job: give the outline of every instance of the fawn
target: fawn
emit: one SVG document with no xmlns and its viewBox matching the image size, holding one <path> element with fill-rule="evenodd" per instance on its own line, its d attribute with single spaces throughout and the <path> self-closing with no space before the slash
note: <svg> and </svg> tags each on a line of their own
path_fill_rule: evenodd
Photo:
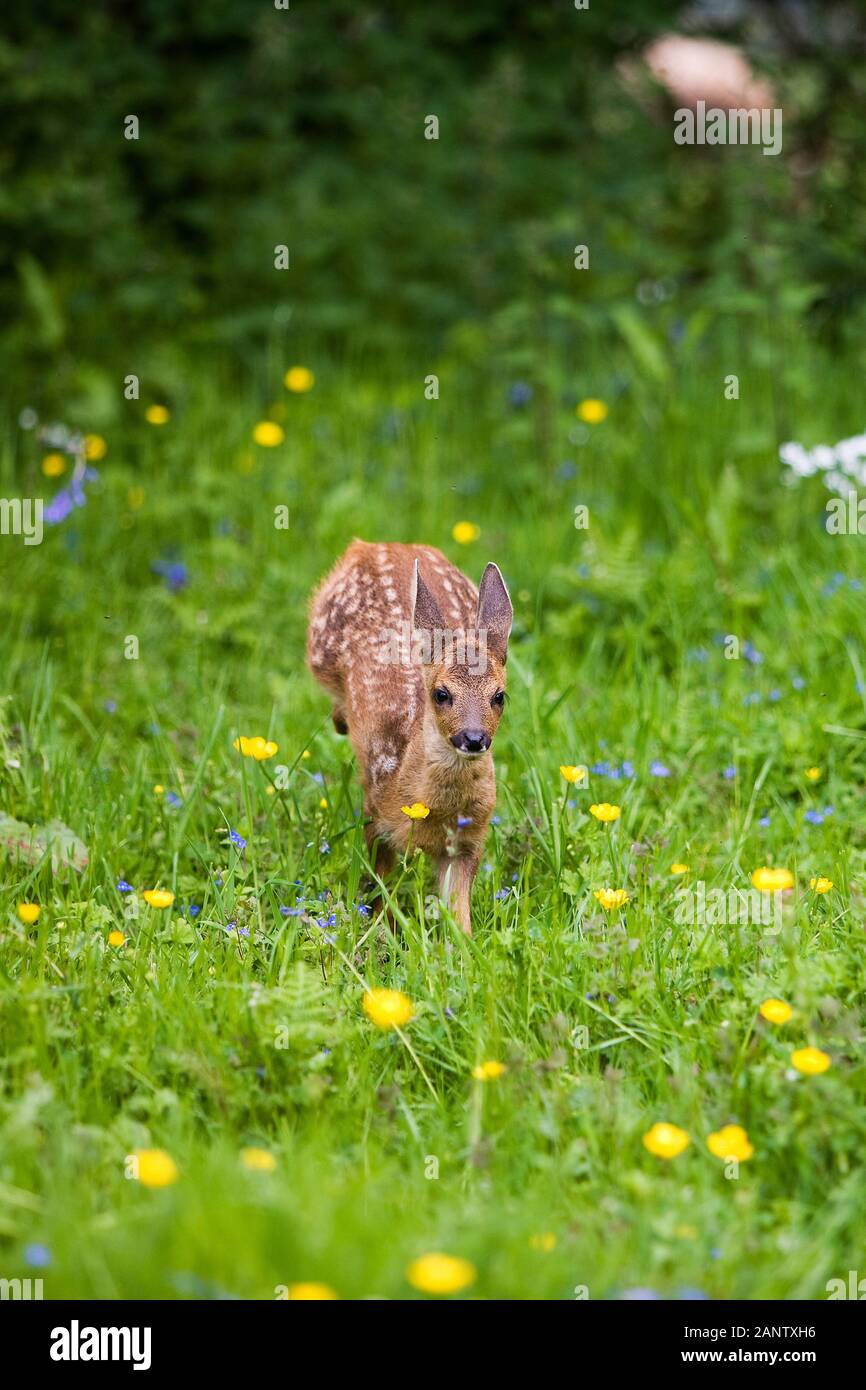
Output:
<svg viewBox="0 0 866 1390">
<path fill-rule="evenodd" d="M 513 613 L 508 592 L 497 565 L 488 563 L 478 589 L 435 548 L 421 545 L 370 544 L 356 539 L 315 591 L 311 604 L 306 657 L 312 673 L 333 698 L 332 720 L 338 733 L 349 733 L 364 785 L 367 844 L 378 873 L 385 874 L 409 842 L 436 860 L 440 892 L 463 930 L 471 935 L 470 896 L 495 799 L 495 776 L 490 749 L 505 703 L 505 666 Z M 401 809 L 419 804 L 430 809 L 427 817 L 412 819 Z"/>
</svg>

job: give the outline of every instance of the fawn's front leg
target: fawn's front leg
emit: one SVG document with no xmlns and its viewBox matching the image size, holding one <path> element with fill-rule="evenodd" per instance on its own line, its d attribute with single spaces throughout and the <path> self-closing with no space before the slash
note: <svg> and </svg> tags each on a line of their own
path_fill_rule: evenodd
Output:
<svg viewBox="0 0 866 1390">
<path fill-rule="evenodd" d="M 471 888 L 478 868 L 479 860 L 478 856 L 462 855 L 449 856 L 445 855 L 438 860 L 438 878 L 440 895 L 447 904 L 461 928 L 468 935 L 472 935 L 470 909 Z"/>
</svg>

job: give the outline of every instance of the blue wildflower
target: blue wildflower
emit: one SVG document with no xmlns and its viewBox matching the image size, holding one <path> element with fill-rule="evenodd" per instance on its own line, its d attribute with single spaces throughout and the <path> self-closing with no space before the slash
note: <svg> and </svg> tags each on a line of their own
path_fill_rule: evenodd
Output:
<svg viewBox="0 0 866 1390">
<path fill-rule="evenodd" d="M 533 392 L 532 387 L 527 383 L 520 381 L 512 383 L 508 390 L 508 399 L 510 404 L 516 408 L 521 408 L 528 404 L 532 398 Z"/>
<path fill-rule="evenodd" d="M 733 780 L 736 776 L 736 767 L 732 765 L 727 767 L 723 771 L 723 777 L 727 780 Z"/>
<path fill-rule="evenodd" d="M 232 843 L 242 851 L 247 847 L 247 840 L 242 837 L 237 831 L 232 829 L 230 832 L 229 838 Z"/>
<path fill-rule="evenodd" d="M 805 812 L 805 819 L 811 824 L 818 825 L 823 824 L 825 817 L 818 810 L 810 809 Z"/>
<path fill-rule="evenodd" d="M 501 900 L 506 899 L 509 895 L 510 889 L 506 887 L 501 889 L 494 894 L 495 900 Z"/>
<path fill-rule="evenodd" d="M 650 765 L 649 771 L 652 776 L 662 778 L 668 778 L 671 774 L 670 769 L 658 760 L 654 760 Z"/>
<path fill-rule="evenodd" d="M 182 800 L 175 792 L 168 792 L 165 796 L 166 803 L 174 807 L 178 807 L 182 805 Z"/>
<path fill-rule="evenodd" d="M 199 915 L 201 911 L 201 906 L 199 905 L 193 904 L 188 907 L 189 916 L 194 919 Z"/>
<path fill-rule="evenodd" d="M 759 825 L 766 828 L 770 826 L 771 822 L 771 818 L 769 814 L 766 814 L 759 819 Z"/>
<path fill-rule="evenodd" d="M 32 1243 L 25 1246 L 23 1252 L 25 1263 L 29 1266 L 35 1268 L 45 1268 L 51 1265 L 52 1257 L 50 1249 L 42 1243 Z"/>
<path fill-rule="evenodd" d="M 287 917 L 299 917 L 303 915 L 304 910 L 303 906 L 288 907 L 284 906 L 280 906 L 279 910 L 282 916 Z"/>
<path fill-rule="evenodd" d="M 155 561 L 151 566 L 153 572 L 163 577 L 167 588 L 173 593 L 177 592 L 188 584 L 189 578 L 187 567 L 180 561 L 176 560 Z"/>
<path fill-rule="evenodd" d="M 367 917 L 370 915 L 371 911 L 370 907 L 360 902 L 357 906 L 357 911 L 360 916 Z"/>
<path fill-rule="evenodd" d="M 458 828 L 465 828 L 473 823 L 473 818 L 468 816 L 458 815 L 457 820 L 457 824 Z"/>
<path fill-rule="evenodd" d="M 117 881 L 116 887 L 119 892 L 133 892 L 134 890 L 133 885 L 122 879 Z"/>
</svg>

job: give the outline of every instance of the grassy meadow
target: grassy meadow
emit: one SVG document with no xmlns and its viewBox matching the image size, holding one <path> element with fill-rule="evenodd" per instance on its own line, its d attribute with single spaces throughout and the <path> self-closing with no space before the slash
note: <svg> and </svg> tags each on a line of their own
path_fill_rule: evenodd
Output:
<svg viewBox="0 0 866 1390">
<path fill-rule="evenodd" d="M 666 1298 L 826 1298 L 826 1282 L 862 1265 L 866 1123 L 863 791 L 866 763 L 863 540 L 826 534 L 821 479 L 783 486 L 779 444 L 830 442 L 863 428 L 850 383 L 862 378 L 862 351 L 817 346 L 800 319 L 694 318 L 677 334 L 598 312 L 580 337 L 488 343 L 480 332 L 455 336 L 437 357 L 343 355 L 278 327 L 260 354 L 198 353 L 168 389 L 120 404 L 92 451 L 84 499 L 35 546 L 0 537 L 0 827 L 0 1274 L 44 1279 L 45 1297 L 275 1299 L 298 1284 L 323 1284 L 341 1298 L 433 1296 L 435 1280 L 406 1278 L 411 1261 L 435 1251 L 471 1262 L 441 1277 L 456 1297 L 603 1300 L 649 1291 Z M 399 932 L 369 908 L 357 770 L 303 661 L 306 601 L 314 584 L 353 537 L 437 544 L 476 581 L 489 558 L 500 563 L 514 601 L 508 705 L 495 746 L 500 800 L 473 898 L 475 936 L 466 940 L 437 904 L 429 865 L 410 856 L 390 886 Z M 741 889 L 762 866 L 789 869 L 780 928 L 677 922 L 675 893 L 686 883 Z M 44 476 L 45 443 L 13 378 L 5 383 L 0 494 L 53 498 L 72 475 Z M 362 1010 L 365 987 L 402 990 L 415 1012 L 400 1030 L 378 1028 Z M 69 835 L 16 852 L 11 822 L 42 828 L 61 821 L 87 850 L 75 868 Z M 705 1142 L 728 1124 L 744 1127 L 753 1153 L 732 1170 Z M 691 1142 L 669 1158 L 642 1142 L 659 1122 L 677 1126 Z M 823 1074 L 801 1074 L 790 1054 L 811 1045 L 831 1060 Z M 263 736 L 278 749 L 260 762 L 233 747 L 239 737 Z M 313 373 L 312 389 L 286 391 L 282 376 L 295 364 Z M 768 998 L 791 1005 L 781 1025 L 759 1015 Z M 625 888 L 627 904 L 605 911 L 594 893 Z M 559 772 L 572 764 L 591 769 L 585 788 Z M 604 402 L 603 420 L 583 421 L 582 401 Z M 622 812 L 606 824 L 588 809 L 606 801 Z M 279 425 L 268 447 L 253 440 L 261 421 Z M 481 530 L 468 544 L 452 539 L 459 521 Z M 168 908 L 147 905 L 154 888 L 175 895 Z M 428 374 L 439 376 L 439 399 L 424 399 Z M 728 374 L 739 375 L 739 399 L 724 398 Z M 67 425 L 91 432 L 72 402 Z"/>
</svg>

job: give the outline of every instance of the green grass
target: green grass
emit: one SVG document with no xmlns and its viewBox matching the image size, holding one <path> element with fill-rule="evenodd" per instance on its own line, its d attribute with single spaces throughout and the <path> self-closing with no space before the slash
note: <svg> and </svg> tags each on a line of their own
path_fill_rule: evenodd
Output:
<svg viewBox="0 0 866 1390">
<path fill-rule="evenodd" d="M 824 1297 L 826 1281 L 859 1266 L 866 1202 L 860 1167 L 866 1132 L 862 793 L 866 763 L 862 540 L 825 535 L 820 480 L 785 490 L 775 452 L 784 438 L 831 442 L 862 428 L 850 389 L 863 363 L 825 359 L 792 330 L 767 342 L 747 324 L 729 340 L 654 347 L 601 327 L 578 349 L 551 344 L 521 363 L 459 342 L 441 364 L 341 362 L 307 349 L 317 386 L 307 397 L 283 397 L 279 377 L 298 349 L 247 366 L 199 360 L 178 387 L 165 428 L 145 425 L 142 403 L 121 403 L 102 429 L 110 446 L 86 505 L 32 548 L 1 537 L 0 664 L 3 685 L 0 811 L 34 825 L 59 817 L 88 845 L 83 874 L 0 860 L 0 1276 L 42 1275 L 50 1297 L 273 1297 L 279 1285 L 322 1279 L 344 1297 L 415 1297 L 404 1270 L 415 1255 L 435 1249 L 470 1258 L 479 1274 L 470 1294 L 498 1298 L 613 1298 L 629 1287 L 699 1288 L 712 1297 Z M 508 708 L 496 744 L 500 804 L 475 892 L 471 942 L 437 909 L 425 861 L 406 862 L 392 888 L 402 931 L 356 911 L 366 871 L 356 770 L 302 661 L 306 600 L 314 583 L 354 535 L 438 544 L 476 580 L 488 558 L 501 564 L 515 601 Z M 751 926 L 690 928 L 674 922 L 674 861 L 711 887 L 745 887 L 757 865 L 789 866 L 797 879 L 778 936 Z M 0 494 L 49 496 L 36 440 L 13 423 L 26 402 L 9 387 Z M 362 981 L 404 990 L 417 1004 L 404 1038 L 376 1030 L 361 1013 Z M 147 1146 L 167 1149 L 181 1170 L 175 1185 L 154 1191 L 124 1177 L 127 1154 Z M 746 1126 L 756 1154 L 729 1180 L 704 1139 L 729 1121 Z M 670 1163 L 647 1153 L 641 1135 L 660 1119 L 684 1127 L 693 1142 Z M 568 788 L 558 766 L 626 760 L 636 775 Z M 118 879 L 176 892 L 175 909 L 130 911 Z M 810 1042 L 833 1056 L 826 1075 L 791 1079 L 789 1052 Z M 251 427 L 278 401 L 287 439 L 273 451 L 250 444 Z M 233 751 L 238 733 L 270 736 L 280 753 L 260 766 Z M 574 402 L 591 394 L 611 405 L 606 423 L 575 431 Z M 150 566 L 174 553 L 188 566 L 189 585 L 173 594 Z M 605 884 L 629 888 L 625 912 L 602 914 L 592 892 Z M 768 995 L 790 1001 L 795 1017 L 776 1028 L 756 1014 Z M 270 1150 L 276 1170 L 250 1173 L 238 1160 L 245 1144 Z M 764 661 L 725 660 L 718 636 L 752 643 Z M 505 395 L 517 375 L 536 382 L 533 403 L 515 411 Z M 508 1063 L 499 1081 L 474 1082 L 471 1068 L 488 1057 Z M 450 528 L 464 518 L 483 528 L 476 545 L 455 546 Z M 611 829 L 587 813 L 601 799 L 623 807 Z M 50 1248 L 51 1266 L 36 1271 L 24 1251 L 35 1242 Z M 20 900 L 43 905 L 36 927 L 17 921 Z M 742 399 L 724 401 L 722 380 L 737 369 Z M 441 400 L 424 401 L 423 377 L 440 373 Z M 574 529 L 575 504 L 590 506 L 589 531 Z M 817 873 L 835 881 L 819 899 L 807 887 Z M 289 768 L 288 785 L 269 795 L 277 764 Z M 277 505 L 290 507 L 290 530 L 273 527 Z M 308 917 L 280 915 L 302 898 Z"/>
</svg>

